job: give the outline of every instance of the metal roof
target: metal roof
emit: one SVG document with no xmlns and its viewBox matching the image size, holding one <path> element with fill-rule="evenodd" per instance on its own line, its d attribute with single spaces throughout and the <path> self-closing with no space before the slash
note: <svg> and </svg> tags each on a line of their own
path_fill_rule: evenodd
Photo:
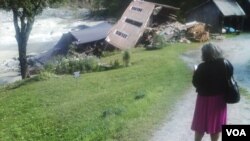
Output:
<svg viewBox="0 0 250 141">
<path fill-rule="evenodd" d="M 247 15 L 245 13 L 238 3 L 234 0 L 213 0 L 213 1 L 218 8 L 222 13 L 225 16 L 243 16 Z"/>
<path fill-rule="evenodd" d="M 106 22 L 102 22 L 104 23 L 101 23 L 95 26 L 87 28 L 83 30 L 75 31 L 70 32 L 75 39 L 76 41 L 75 43 L 79 45 L 79 44 L 83 44 L 92 42 L 101 40 L 106 38 L 109 30 L 112 28 L 112 25 Z"/>
</svg>

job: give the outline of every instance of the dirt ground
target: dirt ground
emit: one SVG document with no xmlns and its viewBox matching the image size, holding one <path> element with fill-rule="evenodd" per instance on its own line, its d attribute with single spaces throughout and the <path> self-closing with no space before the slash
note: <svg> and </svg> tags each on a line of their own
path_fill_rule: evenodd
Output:
<svg viewBox="0 0 250 141">
<path fill-rule="evenodd" d="M 195 105 L 196 95 L 195 90 L 192 86 L 190 89 L 186 91 L 185 95 L 180 99 L 173 109 L 173 111 L 159 127 L 153 134 L 151 139 L 148 140 L 153 141 L 194 141 L 194 132 L 190 129 Z M 236 79 L 241 87 L 246 88 L 250 92 L 250 57 L 249 53 L 250 51 L 250 34 L 243 34 L 235 38 L 226 39 L 221 41 L 212 41 L 219 45 L 223 51 L 226 58 L 230 60 L 233 65 L 235 70 L 234 74 Z M 250 124 L 250 101 L 243 96 L 242 95 L 240 103 L 228 105 L 228 124 Z M 200 64 L 201 58 L 200 50 L 194 50 L 184 54 L 182 57 L 187 63 L 191 70 L 194 64 Z M 205 134 L 203 141 L 210 141 L 209 135 Z"/>
</svg>

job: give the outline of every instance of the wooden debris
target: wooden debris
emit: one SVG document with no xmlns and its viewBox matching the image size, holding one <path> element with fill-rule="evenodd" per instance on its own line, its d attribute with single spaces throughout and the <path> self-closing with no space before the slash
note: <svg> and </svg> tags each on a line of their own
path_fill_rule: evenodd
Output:
<svg viewBox="0 0 250 141">
<path fill-rule="evenodd" d="M 202 23 L 198 23 L 196 24 L 195 24 L 187 29 L 187 38 L 189 38 L 191 40 L 200 42 L 204 42 L 209 40 L 209 32 L 207 27 L 206 24 Z"/>
</svg>

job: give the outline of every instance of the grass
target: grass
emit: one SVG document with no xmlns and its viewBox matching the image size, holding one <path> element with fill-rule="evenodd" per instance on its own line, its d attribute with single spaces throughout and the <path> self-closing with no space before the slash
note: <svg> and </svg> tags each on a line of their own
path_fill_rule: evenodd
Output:
<svg viewBox="0 0 250 141">
<path fill-rule="evenodd" d="M 237 34 L 233 33 L 228 33 L 226 34 L 222 34 L 227 38 L 233 38 L 239 36 Z"/>
<path fill-rule="evenodd" d="M 69 75 L 57 77 L 42 81 L 26 82 L 26 84 L 10 89 L 0 89 L 0 140 L 7 141 L 83 141 L 143 141 L 147 139 L 157 126 L 167 115 L 171 110 L 173 105 L 182 95 L 186 88 L 190 86 L 191 76 L 192 73 L 181 59 L 179 55 L 188 49 L 198 46 L 196 44 L 174 44 L 159 50 L 149 51 L 139 48 L 131 50 L 131 65 L 128 67 L 109 71 L 85 74 L 76 79 Z M 105 58 L 105 62 L 116 59 L 122 59 L 121 54 L 116 54 Z"/>
<path fill-rule="evenodd" d="M 234 38 L 240 36 L 235 33 L 224 33 L 226 34 L 222 34 L 227 38 Z M 242 32 L 239 34 L 249 34 L 249 32 Z"/>
</svg>

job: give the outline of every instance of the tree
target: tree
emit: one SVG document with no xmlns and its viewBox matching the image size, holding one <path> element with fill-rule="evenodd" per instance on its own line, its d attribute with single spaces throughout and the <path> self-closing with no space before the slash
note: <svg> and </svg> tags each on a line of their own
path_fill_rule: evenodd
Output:
<svg viewBox="0 0 250 141">
<path fill-rule="evenodd" d="M 130 62 L 130 53 L 127 49 L 123 54 L 123 61 L 125 66 L 128 67 Z"/>
<path fill-rule="evenodd" d="M 114 16 L 116 17 L 121 15 L 124 10 L 125 10 L 128 5 L 132 0 L 94 0 L 90 1 L 94 4 L 91 5 L 97 10 L 99 10 L 101 8 L 106 8 L 107 15 L 105 16 Z"/>
<path fill-rule="evenodd" d="M 100 7 L 106 8 L 108 16 L 114 16 L 119 17 L 132 0 L 88 0 L 90 1 L 94 4 L 92 6 L 98 10 L 99 6 Z M 200 5 L 202 3 L 208 1 L 206 0 L 169 0 L 144 0 L 147 1 L 152 2 L 169 5 L 177 7 L 181 9 L 179 13 L 180 16 L 185 16 L 185 12 L 196 6 Z"/>
<path fill-rule="evenodd" d="M 29 37 L 31 31 L 35 20 L 35 16 L 39 14 L 43 11 L 44 8 L 48 6 L 48 4 L 52 4 L 56 2 L 62 1 L 64 0 L 0 0 L 0 8 L 2 8 L 9 11 L 12 11 L 13 15 L 13 21 L 15 29 L 16 35 L 15 37 L 17 41 L 18 46 L 19 56 L 20 66 L 22 79 L 23 79 L 27 78 L 28 70 L 27 58 L 26 54 L 27 50 L 27 45 Z"/>
</svg>

